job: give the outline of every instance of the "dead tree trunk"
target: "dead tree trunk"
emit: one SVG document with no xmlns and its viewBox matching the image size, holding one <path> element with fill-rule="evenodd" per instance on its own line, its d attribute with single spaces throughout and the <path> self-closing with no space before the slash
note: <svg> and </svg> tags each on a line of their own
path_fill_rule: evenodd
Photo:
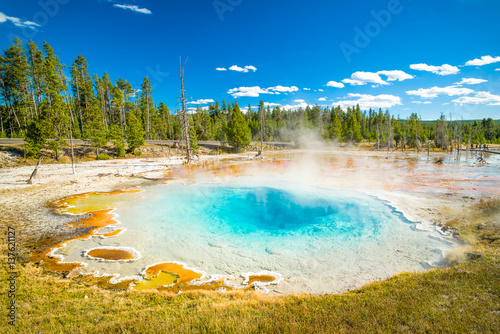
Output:
<svg viewBox="0 0 500 334">
<path fill-rule="evenodd" d="M 261 142 L 261 148 L 260 153 L 262 156 L 263 152 L 263 145 L 265 126 L 265 110 L 266 109 L 262 108 L 260 118 L 261 132 L 260 136 Z"/>
<path fill-rule="evenodd" d="M 186 60 L 183 67 L 181 57 L 179 60 L 180 69 L 181 91 L 182 114 L 183 126 L 186 152 L 187 162 L 189 165 L 191 160 L 190 158 L 189 127 L 188 117 L 187 119 L 186 101 L 185 99 L 184 80 L 184 72 L 185 66 L 187 62 L 187 58 Z"/>
<path fill-rule="evenodd" d="M 39 165 L 40 165 L 42 158 L 42 156 L 40 156 L 36 166 L 29 179 L 27 182 L 28 184 L 32 184 L 33 183 L 33 179 L 34 179 L 37 173 Z"/>
</svg>

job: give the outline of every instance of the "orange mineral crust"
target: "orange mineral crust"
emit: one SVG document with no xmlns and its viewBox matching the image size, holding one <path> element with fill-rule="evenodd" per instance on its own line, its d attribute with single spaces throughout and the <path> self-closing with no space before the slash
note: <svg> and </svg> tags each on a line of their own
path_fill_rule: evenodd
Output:
<svg viewBox="0 0 500 334">
<path fill-rule="evenodd" d="M 109 192 L 97 192 L 74 195 L 54 202 L 50 205 L 57 214 L 73 214 L 75 215 L 88 214 L 89 216 L 81 220 L 66 224 L 66 229 L 75 231 L 75 235 L 70 238 L 61 237 L 59 241 L 45 248 L 43 252 L 36 254 L 32 257 L 34 261 L 41 261 L 48 269 L 56 271 L 70 271 L 84 265 L 81 263 L 64 263 L 61 258 L 52 254 L 56 250 L 65 246 L 65 243 L 72 240 L 85 239 L 92 236 L 107 237 L 115 236 L 123 232 L 123 229 L 117 229 L 111 232 L 99 233 L 98 230 L 105 227 L 117 224 L 113 214 L 112 204 L 117 200 L 114 196 L 124 194 L 133 194 L 143 191 L 135 189 L 133 190 L 120 190 Z"/>
<path fill-rule="evenodd" d="M 99 192 L 87 193 L 70 196 L 54 202 L 51 205 L 55 212 L 61 214 L 72 214 L 76 215 L 88 213 L 99 210 L 112 208 L 114 203 L 120 199 L 115 197 L 116 195 L 141 193 L 143 191 L 135 189 L 136 190 L 121 190 L 109 192 Z"/>
<path fill-rule="evenodd" d="M 144 278 L 142 281 L 136 284 L 132 285 L 132 290 L 143 291 L 155 289 L 159 291 L 168 291 L 172 292 L 200 290 L 205 291 L 214 291 L 222 288 L 226 291 L 230 291 L 234 289 L 233 287 L 225 286 L 224 281 L 226 277 L 223 276 L 215 280 L 204 282 L 196 281 L 203 277 L 203 274 L 187 268 L 182 264 L 170 262 L 153 265 L 145 269 L 142 274 Z"/>
<path fill-rule="evenodd" d="M 146 269 L 143 274 L 145 278 L 149 278 L 157 276 L 161 271 L 168 272 L 175 274 L 179 276 L 177 283 L 185 282 L 200 279 L 203 275 L 202 273 L 194 271 L 190 269 L 187 269 L 181 264 L 170 262 L 162 263 L 153 265 L 147 268 Z"/>
<path fill-rule="evenodd" d="M 96 248 L 86 252 L 86 256 L 100 260 L 113 261 L 129 261 L 137 259 L 137 255 L 131 251 L 123 249 L 101 248 Z"/>
<path fill-rule="evenodd" d="M 249 276 L 248 279 L 249 279 L 247 284 L 250 285 L 251 285 L 256 282 L 268 283 L 273 282 L 277 279 L 276 277 L 269 275 L 257 275 L 255 276 Z"/>
</svg>

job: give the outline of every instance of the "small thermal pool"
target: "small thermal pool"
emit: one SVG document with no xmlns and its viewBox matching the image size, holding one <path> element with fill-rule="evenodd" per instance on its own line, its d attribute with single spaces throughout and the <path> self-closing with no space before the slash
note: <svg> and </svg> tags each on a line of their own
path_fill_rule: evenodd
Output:
<svg viewBox="0 0 500 334">
<path fill-rule="evenodd" d="M 104 273 L 118 273 L 123 276 L 135 275 L 154 263 L 174 261 L 209 275 L 231 275 L 238 277 L 243 273 L 273 272 L 282 275 L 281 283 L 271 288 L 278 293 L 306 292 L 315 294 L 339 292 L 358 287 L 372 280 L 382 279 L 403 271 L 420 271 L 439 265 L 443 258 L 443 253 L 452 246 L 435 229 L 421 230 L 385 202 L 361 192 L 328 189 L 307 185 L 293 185 L 277 182 L 253 183 L 203 183 L 187 185 L 179 182 L 151 187 L 135 198 L 117 202 L 115 210 L 124 232 L 115 237 L 105 239 L 95 238 L 74 241 L 61 251 L 67 261 L 88 262 L 86 270 Z M 131 247 L 140 253 L 141 257 L 131 262 L 112 263 L 82 259 L 81 250 L 95 247 Z"/>
</svg>

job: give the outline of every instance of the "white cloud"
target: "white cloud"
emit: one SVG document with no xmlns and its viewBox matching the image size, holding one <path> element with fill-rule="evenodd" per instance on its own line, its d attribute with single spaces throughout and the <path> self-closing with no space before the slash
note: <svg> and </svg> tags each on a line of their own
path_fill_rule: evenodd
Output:
<svg viewBox="0 0 500 334">
<path fill-rule="evenodd" d="M 282 105 L 278 103 L 274 103 L 264 102 L 264 106 L 275 107 L 280 106 Z"/>
<path fill-rule="evenodd" d="M 40 26 L 40 25 L 34 22 L 28 21 L 24 21 L 19 18 L 15 17 L 11 17 L 6 15 L 2 12 L 0 12 L 0 23 L 4 23 L 8 21 L 12 23 L 16 26 L 22 28 L 26 28 L 35 29 Z"/>
<path fill-rule="evenodd" d="M 390 108 L 396 105 L 401 105 L 401 98 L 395 95 L 383 94 L 380 95 L 356 94 L 351 93 L 347 95 L 349 99 L 347 100 L 338 101 L 333 103 L 333 106 L 339 106 L 339 105 L 343 108 L 352 107 L 359 104 L 361 109 L 376 108 Z"/>
<path fill-rule="evenodd" d="M 196 106 L 196 108 L 194 107 L 188 107 L 190 108 L 186 108 L 188 114 L 196 114 L 196 113 L 198 109 Z M 202 110 L 208 111 L 208 107 L 201 107 Z"/>
<path fill-rule="evenodd" d="M 234 65 L 230 67 L 229 70 L 238 72 L 247 73 L 251 70 L 251 71 L 256 72 L 257 70 L 257 68 L 253 66 L 247 66 L 243 67 L 243 68 L 236 65 Z"/>
<path fill-rule="evenodd" d="M 319 98 L 318 101 L 323 101 L 321 102 L 328 100 L 326 98 L 322 97 L 323 98 Z"/>
<path fill-rule="evenodd" d="M 366 85 L 366 83 L 362 81 L 350 79 L 343 79 L 342 81 L 343 83 L 353 85 L 353 86 L 358 85 Z"/>
<path fill-rule="evenodd" d="M 309 91 L 312 89 L 310 88 L 303 88 L 304 91 Z M 499 68 L 499 70 L 500 70 L 500 69 Z"/>
<path fill-rule="evenodd" d="M 227 71 L 227 69 L 222 67 L 218 67 L 217 69 L 216 67 L 216 71 Z"/>
<path fill-rule="evenodd" d="M 306 101 L 302 99 L 298 99 L 293 101 L 296 103 L 303 103 Z"/>
<path fill-rule="evenodd" d="M 496 71 L 500 71 L 500 68 L 496 69 L 494 70 Z"/>
<path fill-rule="evenodd" d="M 365 85 L 368 83 L 372 83 L 380 85 L 389 85 L 389 83 L 383 80 L 382 79 L 379 74 L 371 72 L 365 72 L 359 71 L 352 74 L 350 79 L 345 79 L 341 82 L 346 83 L 352 85 Z"/>
<path fill-rule="evenodd" d="M 212 99 L 201 99 L 194 101 L 186 103 L 188 104 L 195 104 L 193 105 L 206 104 L 212 103 L 216 102 Z"/>
<path fill-rule="evenodd" d="M 286 93 L 299 91 L 299 88 L 295 86 L 290 87 L 286 87 L 278 85 L 278 86 L 268 88 L 268 90 L 279 92 L 284 92 Z"/>
<path fill-rule="evenodd" d="M 410 79 L 413 79 L 415 76 L 408 74 L 403 71 L 399 70 L 393 70 L 389 71 L 378 71 L 377 74 L 381 74 L 382 75 L 387 76 L 387 81 L 402 81 Z"/>
<path fill-rule="evenodd" d="M 127 4 L 123 5 L 119 4 L 115 4 L 112 6 L 119 8 L 125 9 L 127 10 L 131 10 L 138 13 L 147 14 L 152 14 L 152 13 L 149 9 L 143 8 L 139 8 L 138 6 L 134 5 L 129 5 Z"/>
<path fill-rule="evenodd" d="M 500 62 L 500 57 L 484 56 L 479 59 L 477 59 L 471 60 L 466 62 L 465 66 L 481 66 L 494 63 Z"/>
<path fill-rule="evenodd" d="M 341 83 L 334 81 L 329 81 L 326 85 L 328 87 L 343 88 L 346 86 L 342 83 Z"/>
<path fill-rule="evenodd" d="M 463 96 L 456 99 L 452 101 L 456 104 L 461 104 L 459 105 L 468 104 L 479 104 L 496 105 L 500 105 L 500 95 L 495 95 L 488 92 L 480 91 L 482 92 L 478 92 L 473 96 Z"/>
<path fill-rule="evenodd" d="M 421 88 L 417 90 L 405 91 L 409 95 L 418 96 L 422 98 L 435 98 L 440 95 L 455 96 L 467 95 L 475 92 L 472 89 L 456 87 L 457 86 L 449 86 L 447 87 L 434 87 L 426 89 Z"/>
<path fill-rule="evenodd" d="M 234 98 L 243 97 L 259 97 L 261 93 L 262 94 L 274 94 L 274 92 L 269 92 L 269 91 L 258 86 L 255 86 L 251 87 L 242 87 L 230 89 L 227 93 L 232 95 Z"/>
<path fill-rule="evenodd" d="M 412 101 L 412 103 L 417 104 L 432 104 L 432 102 L 430 101 L 424 101 L 426 102 L 418 101 Z"/>
<path fill-rule="evenodd" d="M 308 105 L 307 103 L 303 102 L 298 104 L 292 105 L 289 104 L 282 106 L 282 109 L 291 110 L 296 110 L 300 108 L 301 108 L 305 109 Z"/>
<path fill-rule="evenodd" d="M 400 70 L 393 70 L 389 71 L 383 70 L 384 71 L 372 72 L 365 72 L 359 71 L 352 74 L 350 78 L 342 80 L 343 83 L 349 84 L 354 86 L 359 85 L 365 85 L 370 83 L 377 85 L 389 85 L 391 81 L 402 81 L 415 78 L 414 76 L 406 73 Z M 380 75 L 387 76 L 387 81 L 383 80 Z"/>
<path fill-rule="evenodd" d="M 300 89 L 295 86 L 289 87 L 285 87 L 280 85 L 278 86 L 266 88 L 262 88 L 258 86 L 250 87 L 242 87 L 230 89 L 227 93 L 232 95 L 234 98 L 241 97 L 258 97 L 262 94 L 278 94 L 278 95 L 282 92 L 286 93 L 298 91 Z"/>
<path fill-rule="evenodd" d="M 410 65 L 410 68 L 414 70 L 431 72 L 442 76 L 456 74 L 461 70 L 457 67 L 446 64 L 439 66 L 434 66 L 421 63 L 419 64 L 414 64 Z"/>
<path fill-rule="evenodd" d="M 488 80 L 472 78 L 463 78 L 462 81 L 455 83 L 455 85 L 459 85 L 460 86 L 465 84 L 468 85 L 474 85 L 483 83 L 488 81 Z"/>
</svg>

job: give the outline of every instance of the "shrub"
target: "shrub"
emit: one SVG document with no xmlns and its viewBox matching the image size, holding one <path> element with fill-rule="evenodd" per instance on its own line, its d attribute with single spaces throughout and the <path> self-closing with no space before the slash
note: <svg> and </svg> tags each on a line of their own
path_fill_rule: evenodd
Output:
<svg viewBox="0 0 500 334">
<path fill-rule="evenodd" d="M 97 160 L 109 160 L 110 158 L 108 155 L 104 154 L 99 154 L 99 157 L 98 155 Z"/>
<path fill-rule="evenodd" d="M 117 149 L 117 156 L 118 158 L 122 158 L 125 157 L 125 150 L 123 146 L 118 146 Z"/>
<path fill-rule="evenodd" d="M 135 156 L 138 157 L 142 155 L 142 151 L 139 150 L 135 150 L 134 153 Z"/>
</svg>

